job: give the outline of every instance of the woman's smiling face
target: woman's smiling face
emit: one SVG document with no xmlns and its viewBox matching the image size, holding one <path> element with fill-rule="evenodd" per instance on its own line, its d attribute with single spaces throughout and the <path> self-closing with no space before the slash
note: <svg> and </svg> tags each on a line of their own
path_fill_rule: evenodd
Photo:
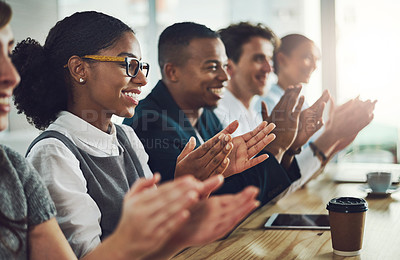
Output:
<svg viewBox="0 0 400 260">
<path fill-rule="evenodd" d="M 0 131 L 5 130 L 8 125 L 8 114 L 10 110 L 10 101 L 12 94 L 13 90 L 20 81 L 19 75 L 11 61 L 10 55 L 14 44 L 13 35 L 11 29 L 9 25 L 0 28 Z"/>
<path fill-rule="evenodd" d="M 85 109 L 87 113 L 100 113 L 96 116 L 102 116 L 111 117 L 112 114 L 122 117 L 132 117 L 134 114 L 134 110 L 139 101 L 138 96 L 141 92 L 141 87 L 147 84 L 147 79 L 144 73 L 140 69 L 136 77 L 133 78 L 127 75 L 126 70 L 125 62 L 99 62 L 95 61 L 89 63 L 88 77 L 86 79 L 86 84 L 80 88 L 85 88 L 84 91 L 78 91 L 81 96 L 83 92 L 84 97 L 74 98 L 80 104 L 76 104 L 81 110 Z M 141 60 L 141 51 L 139 43 L 132 32 L 126 32 L 111 46 L 101 51 L 96 55 L 118 57 L 133 57 Z"/>
<path fill-rule="evenodd" d="M 308 83 L 311 76 L 317 67 L 317 64 L 320 58 L 320 53 L 318 49 L 313 42 L 308 41 L 301 44 L 291 51 L 290 55 L 284 55 L 285 59 L 285 65 L 279 64 L 279 70 L 285 74 L 289 77 L 292 84 Z"/>
</svg>

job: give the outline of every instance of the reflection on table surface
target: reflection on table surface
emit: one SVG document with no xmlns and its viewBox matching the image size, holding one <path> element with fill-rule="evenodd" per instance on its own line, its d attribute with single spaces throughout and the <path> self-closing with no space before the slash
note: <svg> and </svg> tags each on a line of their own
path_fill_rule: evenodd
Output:
<svg viewBox="0 0 400 260">
<path fill-rule="evenodd" d="M 369 207 L 367 214 L 365 228 L 363 247 L 361 255 L 356 257 L 346 257 L 350 259 L 400 259 L 400 191 L 384 196 L 372 196 L 359 187 L 361 183 L 339 183 L 333 182 L 330 174 L 324 173 L 311 181 L 303 188 L 283 198 L 274 204 L 268 204 L 254 212 L 225 239 L 200 247 L 188 248 L 173 259 L 341 259 L 346 258 L 333 255 L 329 230 L 265 230 L 263 226 L 268 217 L 275 213 L 296 213 L 327 214 L 326 205 L 329 200 L 334 197 L 345 196 L 361 197 L 367 200 Z"/>
</svg>

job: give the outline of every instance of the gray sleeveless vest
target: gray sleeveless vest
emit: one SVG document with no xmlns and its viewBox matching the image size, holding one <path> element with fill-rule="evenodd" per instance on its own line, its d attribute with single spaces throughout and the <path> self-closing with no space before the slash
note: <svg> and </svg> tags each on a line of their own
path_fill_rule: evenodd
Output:
<svg viewBox="0 0 400 260">
<path fill-rule="evenodd" d="M 68 149 L 73 153 L 80 163 L 80 167 L 86 180 L 88 193 L 95 201 L 101 212 L 101 220 L 100 225 L 102 230 L 101 241 L 113 232 L 116 227 L 119 220 L 122 208 L 122 204 L 124 196 L 134 182 L 138 179 L 144 177 L 144 172 L 139 161 L 138 157 L 133 149 L 125 132 L 120 126 L 116 125 L 117 134 L 117 138 L 124 151 L 117 156 L 103 157 L 98 157 L 90 155 L 73 144 L 71 140 L 64 135 L 56 131 L 45 131 L 34 140 L 29 147 L 26 154 L 27 155 L 33 146 L 39 141 L 46 138 L 55 138 L 63 142 Z"/>
</svg>

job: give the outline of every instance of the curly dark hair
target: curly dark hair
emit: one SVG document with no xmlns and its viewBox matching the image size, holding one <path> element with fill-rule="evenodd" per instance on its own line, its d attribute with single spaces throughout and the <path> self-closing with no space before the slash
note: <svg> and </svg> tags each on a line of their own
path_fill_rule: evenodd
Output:
<svg viewBox="0 0 400 260">
<path fill-rule="evenodd" d="M 225 46 L 228 58 L 237 63 L 242 55 L 242 46 L 250 41 L 254 37 L 261 37 L 266 39 L 271 42 L 275 50 L 279 45 L 279 39 L 271 29 L 261 23 L 255 24 L 248 22 L 241 22 L 236 24 L 232 24 L 226 28 L 222 29 L 218 31 Z"/>
<path fill-rule="evenodd" d="M 184 50 L 190 43 L 193 39 L 206 38 L 220 38 L 219 34 L 204 25 L 191 22 L 182 22 L 180 23 L 176 23 L 166 28 L 161 34 L 159 38 L 158 47 L 158 61 L 162 74 L 163 72 L 163 68 L 166 63 L 171 62 L 178 65 L 183 65 L 186 60 L 187 56 L 184 55 Z"/>
<path fill-rule="evenodd" d="M 43 46 L 33 39 L 29 38 L 18 43 L 12 54 L 12 60 L 21 76 L 21 81 L 14 91 L 14 101 L 19 113 L 24 113 L 30 123 L 34 124 L 36 128 L 43 130 L 56 119 L 58 113 L 63 110 L 67 109 L 68 101 L 72 102 L 72 96 L 68 70 L 64 68 L 70 57 L 75 55 L 80 56 L 97 54 L 101 50 L 105 49 L 111 46 L 128 31 L 134 33 L 130 27 L 118 19 L 108 15 L 98 12 L 90 11 L 88 12 L 79 12 L 67 17 L 60 21 L 51 29 Z"/>
</svg>

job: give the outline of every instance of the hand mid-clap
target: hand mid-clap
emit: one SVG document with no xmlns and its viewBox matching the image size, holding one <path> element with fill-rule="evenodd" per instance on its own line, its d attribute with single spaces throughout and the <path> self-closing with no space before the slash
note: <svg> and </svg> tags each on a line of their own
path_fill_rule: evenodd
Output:
<svg viewBox="0 0 400 260">
<path fill-rule="evenodd" d="M 223 182 L 223 177 L 220 175 L 209 178 L 206 182 L 200 182 L 191 176 L 187 176 L 162 184 L 156 190 L 155 186 L 161 177 L 157 174 L 151 179 L 142 179 L 137 181 L 125 197 L 123 207 L 122 216 L 116 231 L 102 243 L 114 243 L 121 247 L 121 252 L 128 252 L 129 256 L 138 259 L 167 259 L 186 247 L 204 244 L 220 238 L 230 231 L 245 217 L 260 204 L 255 199 L 259 189 L 250 186 L 238 194 L 215 196 L 208 198 L 204 195 L 208 194 L 217 189 Z M 143 225 L 145 219 L 147 224 Z"/>
<path fill-rule="evenodd" d="M 232 139 L 231 134 L 238 128 L 238 121 L 234 121 L 223 130 L 205 143 L 193 150 L 196 147 L 195 138 L 191 138 L 177 159 L 175 174 L 175 178 L 188 174 L 195 176 L 198 180 L 204 180 L 211 176 L 221 174 L 226 177 L 242 172 L 260 163 L 269 157 L 265 154 L 254 157 L 271 142 L 274 140 L 275 136 L 274 134 L 269 135 L 276 125 L 263 122 L 252 131 Z"/>
<path fill-rule="evenodd" d="M 360 131 L 371 122 L 374 116 L 373 112 L 377 101 L 366 100 L 368 101 L 361 101 L 358 97 L 351 100 L 340 106 L 336 107 L 333 101 L 330 113 L 330 117 L 325 126 L 325 130 L 321 135 L 314 143 L 317 148 L 329 159 L 336 153 L 344 148 L 352 142 Z"/>
<path fill-rule="evenodd" d="M 177 159 L 175 174 L 175 178 L 188 174 L 190 174 L 200 180 L 204 180 L 214 175 L 222 174 L 229 165 L 229 159 L 227 158 L 233 147 L 232 139 L 229 134 L 219 133 L 209 140 L 194 150 L 196 143 L 196 139 L 192 136 Z"/>
<path fill-rule="evenodd" d="M 260 163 L 268 158 L 268 154 L 263 154 L 259 156 L 254 157 L 275 139 L 275 135 L 270 133 L 276 126 L 272 123 L 268 124 L 267 122 L 263 121 L 253 130 L 245 134 L 236 137 L 232 139 L 233 147 L 232 151 L 229 155 L 229 164 L 223 175 L 226 177 L 239 173 L 248 169 Z M 238 121 L 234 121 L 224 129 L 221 133 L 224 134 L 231 134 L 237 129 L 238 125 Z"/>
<path fill-rule="evenodd" d="M 323 113 L 327 102 L 329 101 L 330 97 L 328 90 L 325 90 L 319 99 L 311 106 L 300 113 L 299 125 L 297 135 L 294 141 L 289 150 L 295 151 L 299 149 L 308 142 L 312 135 L 314 135 L 323 125 Z"/>
<path fill-rule="evenodd" d="M 274 142 L 265 149 L 272 153 L 279 162 L 281 161 L 284 154 L 291 146 L 296 137 L 301 109 L 304 101 L 304 97 L 303 96 L 299 98 L 299 95 L 301 90 L 301 86 L 295 86 L 297 87 L 288 88 L 278 103 L 274 108 L 271 113 L 269 116 L 268 114 L 267 108 L 264 102 L 262 102 L 262 112 L 263 120 L 269 122 L 274 123 L 276 126 L 275 130 L 272 132 L 276 134 L 276 138 Z"/>
</svg>

